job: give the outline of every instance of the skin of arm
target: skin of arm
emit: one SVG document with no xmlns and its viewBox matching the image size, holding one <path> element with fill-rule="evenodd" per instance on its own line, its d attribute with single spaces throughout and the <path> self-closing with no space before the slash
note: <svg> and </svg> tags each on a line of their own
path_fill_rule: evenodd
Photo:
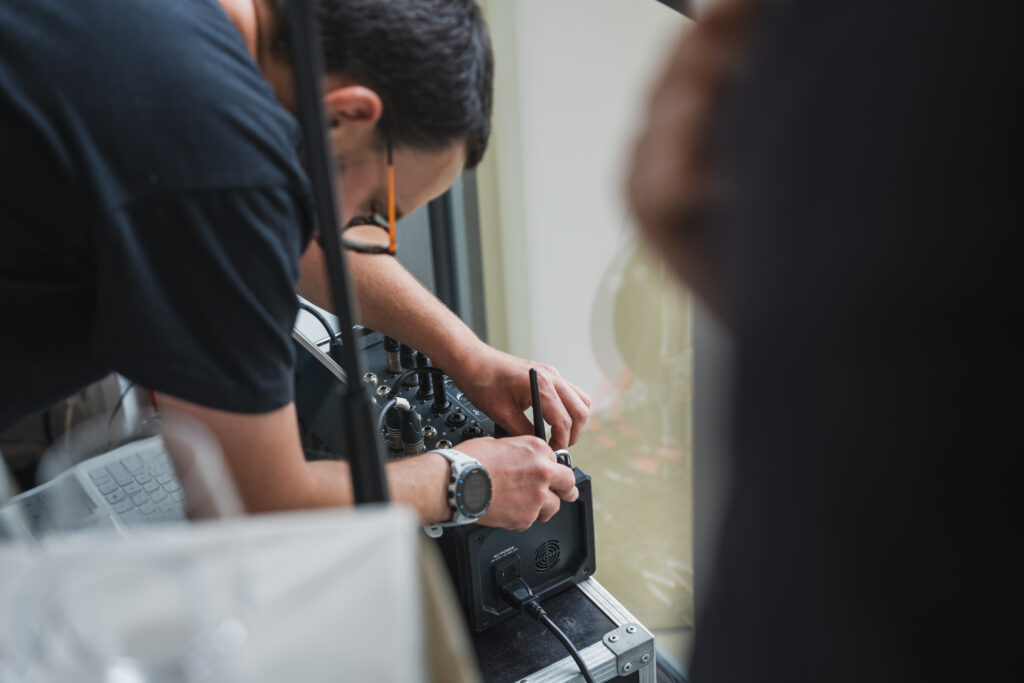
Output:
<svg viewBox="0 0 1024 683">
<path fill-rule="evenodd" d="M 565 448 L 576 443 L 585 426 L 591 401 L 587 394 L 560 376 L 557 370 L 549 365 L 534 363 L 499 351 L 485 344 L 456 316 L 395 259 L 384 255 L 369 255 L 348 252 L 346 256 L 363 324 L 423 352 L 448 374 L 476 405 L 512 434 L 533 434 L 533 427 L 523 412 L 530 407 L 529 368 L 536 367 L 545 420 L 551 427 L 551 449 Z M 332 309 L 323 250 L 314 240 L 303 256 L 298 291 L 303 297 L 328 310 Z M 379 230 L 366 227 L 368 239 L 379 238 Z M 355 228 L 346 235 L 357 238 Z"/>
<path fill-rule="evenodd" d="M 339 461 L 306 461 L 302 453 L 294 402 L 265 414 L 242 414 L 213 409 L 160 393 L 161 411 L 171 415 L 180 415 L 200 423 L 218 443 L 246 510 L 250 513 L 354 505 L 349 465 Z M 491 505 L 479 523 L 521 530 L 529 527 L 535 521 L 546 521 L 558 510 L 560 498 L 570 502 L 579 496 L 571 470 L 556 463 L 552 452 L 544 442 L 532 436 L 503 439 L 499 449 L 493 439 L 478 439 L 460 445 L 460 449 L 479 460 L 491 473 L 494 489 Z M 444 521 L 452 516 L 446 498 L 450 465 L 441 455 L 429 453 L 387 464 L 387 476 L 391 501 L 412 507 L 424 523 Z"/>
</svg>

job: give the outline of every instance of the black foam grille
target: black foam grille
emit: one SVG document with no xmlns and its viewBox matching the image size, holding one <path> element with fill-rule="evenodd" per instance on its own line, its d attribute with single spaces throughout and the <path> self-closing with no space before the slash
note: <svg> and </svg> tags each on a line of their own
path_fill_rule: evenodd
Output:
<svg viewBox="0 0 1024 683">
<path fill-rule="evenodd" d="M 550 540 L 541 544 L 535 551 L 535 567 L 537 571 L 542 573 L 551 570 L 558 564 L 560 557 L 560 550 L 558 540 Z"/>
</svg>

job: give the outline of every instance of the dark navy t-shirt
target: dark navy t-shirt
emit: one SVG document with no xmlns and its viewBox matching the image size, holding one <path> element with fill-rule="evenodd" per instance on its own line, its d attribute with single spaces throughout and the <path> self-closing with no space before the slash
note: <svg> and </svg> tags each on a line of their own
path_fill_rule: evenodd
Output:
<svg viewBox="0 0 1024 683">
<path fill-rule="evenodd" d="M 0 430 L 113 371 L 161 391 L 217 409 L 255 413 L 277 408 L 291 400 L 293 351 L 288 336 L 296 311 L 294 290 L 299 258 L 312 232 L 311 198 L 297 152 L 300 136 L 295 119 L 278 104 L 270 87 L 247 52 L 241 36 L 216 0 L 11 0 L 0 4 L 0 388 Z"/>
</svg>

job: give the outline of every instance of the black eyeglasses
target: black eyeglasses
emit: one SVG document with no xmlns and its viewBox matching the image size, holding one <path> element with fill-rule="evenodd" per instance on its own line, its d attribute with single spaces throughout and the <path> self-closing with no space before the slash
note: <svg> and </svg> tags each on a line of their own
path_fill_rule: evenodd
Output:
<svg viewBox="0 0 1024 683">
<path fill-rule="evenodd" d="M 378 214 L 355 217 L 342 227 L 341 243 L 344 248 L 360 253 L 395 255 L 397 246 L 395 225 L 396 221 L 394 168 L 392 143 L 389 136 L 386 143 L 387 157 L 387 178 L 388 186 L 387 209 L 388 214 L 386 219 Z M 345 238 L 344 232 L 353 227 L 362 225 L 372 225 L 388 231 L 388 243 L 381 245 L 367 244 L 353 241 Z"/>
</svg>

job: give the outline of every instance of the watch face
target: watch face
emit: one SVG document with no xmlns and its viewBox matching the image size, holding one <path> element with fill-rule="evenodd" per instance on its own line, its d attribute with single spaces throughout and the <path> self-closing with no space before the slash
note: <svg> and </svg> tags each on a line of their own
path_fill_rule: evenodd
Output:
<svg viewBox="0 0 1024 683">
<path fill-rule="evenodd" d="M 463 514 L 470 516 L 478 516 L 484 512 L 489 504 L 491 497 L 491 482 L 489 476 L 483 468 L 477 467 L 468 471 L 463 477 L 461 491 L 461 506 Z"/>
</svg>

